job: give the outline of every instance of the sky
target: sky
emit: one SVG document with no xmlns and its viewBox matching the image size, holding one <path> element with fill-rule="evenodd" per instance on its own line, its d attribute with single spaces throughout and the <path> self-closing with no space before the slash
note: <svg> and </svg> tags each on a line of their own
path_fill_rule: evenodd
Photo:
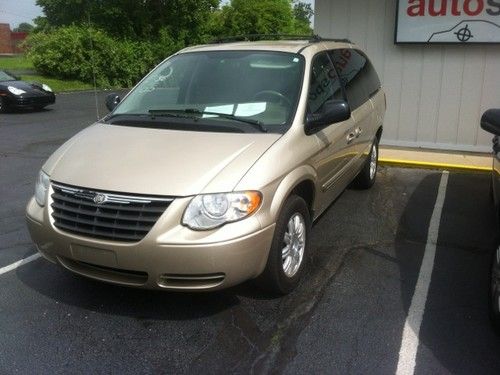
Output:
<svg viewBox="0 0 500 375">
<path fill-rule="evenodd" d="M 36 6 L 36 0 L 0 0 L 0 23 L 9 23 L 12 29 L 20 24 L 18 23 L 24 22 L 33 23 L 32 20 L 38 16 L 42 15 L 42 11 L 40 7 Z"/>
<path fill-rule="evenodd" d="M 20 23 L 24 22 L 33 23 L 32 20 L 38 16 L 42 15 L 42 9 L 36 5 L 36 0 L 0 0 L 0 23 L 9 23 L 12 28 L 17 27 Z M 314 0 L 302 0 L 305 2 L 313 4 L 314 8 Z M 230 0 L 223 0 L 222 3 L 226 3 Z"/>
</svg>

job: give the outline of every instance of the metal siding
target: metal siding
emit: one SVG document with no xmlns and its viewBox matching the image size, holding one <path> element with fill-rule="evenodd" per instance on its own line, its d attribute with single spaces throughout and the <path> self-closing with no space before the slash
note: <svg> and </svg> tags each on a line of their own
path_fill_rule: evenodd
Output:
<svg viewBox="0 0 500 375">
<path fill-rule="evenodd" d="M 480 115 L 487 109 L 493 107 L 500 107 L 500 45 L 393 45 L 397 0 L 315 0 L 315 33 L 327 37 L 348 37 L 366 51 L 378 72 L 387 94 L 388 107 L 384 127 L 383 143 L 391 145 L 411 146 L 468 151 L 489 151 L 491 147 L 491 136 L 479 128 Z"/>
</svg>

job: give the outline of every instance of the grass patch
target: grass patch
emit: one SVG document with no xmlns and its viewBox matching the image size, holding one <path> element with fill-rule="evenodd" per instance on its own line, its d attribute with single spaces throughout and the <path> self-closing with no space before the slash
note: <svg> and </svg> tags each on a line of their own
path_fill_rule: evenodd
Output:
<svg viewBox="0 0 500 375">
<path fill-rule="evenodd" d="M 40 75 L 22 74 L 22 70 L 35 71 L 34 67 L 30 60 L 23 55 L 17 55 L 19 56 L 7 57 L 0 57 L 0 70 L 5 70 L 10 71 L 15 75 L 17 70 L 21 72 L 21 79 L 28 82 L 33 81 L 47 84 L 56 92 L 69 91 L 88 90 L 94 87 L 90 84 L 84 83 L 77 80 L 64 80 Z"/>
<path fill-rule="evenodd" d="M 84 90 L 93 89 L 93 87 L 91 84 L 85 83 L 75 80 L 62 80 L 55 78 L 36 75 L 21 75 L 21 79 L 28 82 L 33 81 L 46 84 L 50 86 L 55 92 Z"/>
<path fill-rule="evenodd" d="M 37 74 L 22 74 L 25 73 L 31 73 L 31 71 L 36 72 L 36 71 L 30 60 L 23 55 L 8 57 L 0 56 L 0 70 L 6 70 L 11 72 L 16 75 L 20 75 L 21 79 L 28 82 L 33 81 L 49 85 L 55 92 L 74 91 L 86 90 L 93 89 L 93 85 L 76 80 L 59 79 L 54 77 L 49 77 Z"/>
<path fill-rule="evenodd" d="M 0 69 L 16 71 L 14 70 L 21 70 L 34 69 L 33 65 L 30 60 L 28 60 L 23 54 L 18 56 L 4 56 L 0 57 Z"/>
</svg>

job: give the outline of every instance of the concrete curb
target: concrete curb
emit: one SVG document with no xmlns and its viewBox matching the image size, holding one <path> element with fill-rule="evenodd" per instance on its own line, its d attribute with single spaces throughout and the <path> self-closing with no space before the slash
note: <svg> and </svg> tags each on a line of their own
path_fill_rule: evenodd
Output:
<svg viewBox="0 0 500 375">
<path fill-rule="evenodd" d="M 493 168 L 475 166 L 471 166 L 454 164 L 438 163 L 422 162 L 411 160 L 406 160 L 388 159 L 381 158 L 379 161 L 380 165 L 393 166 L 412 168 L 432 169 L 447 170 L 477 171 L 478 172 L 491 172 Z"/>
<path fill-rule="evenodd" d="M 462 153 L 442 151 L 418 149 L 400 148 L 387 147 L 381 146 L 380 149 L 379 163 L 382 165 L 412 168 L 418 168 L 448 170 L 473 171 L 480 172 L 492 172 L 492 155 L 488 153 Z"/>
</svg>

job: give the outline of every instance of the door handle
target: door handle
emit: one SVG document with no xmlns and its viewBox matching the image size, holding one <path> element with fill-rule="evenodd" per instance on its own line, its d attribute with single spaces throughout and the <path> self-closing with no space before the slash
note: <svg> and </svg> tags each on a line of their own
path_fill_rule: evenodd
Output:
<svg viewBox="0 0 500 375">
<path fill-rule="evenodd" d="M 363 130 L 359 127 L 355 130 L 356 136 L 357 139 L 363 132 Z"/>
<path fill-rule="evenodd" d="M 348 144 L 352 142 L 356 137 L 356 133 L 355 131 L 350 133 L 349 133 L 346 138 Z"/>
</svg>

